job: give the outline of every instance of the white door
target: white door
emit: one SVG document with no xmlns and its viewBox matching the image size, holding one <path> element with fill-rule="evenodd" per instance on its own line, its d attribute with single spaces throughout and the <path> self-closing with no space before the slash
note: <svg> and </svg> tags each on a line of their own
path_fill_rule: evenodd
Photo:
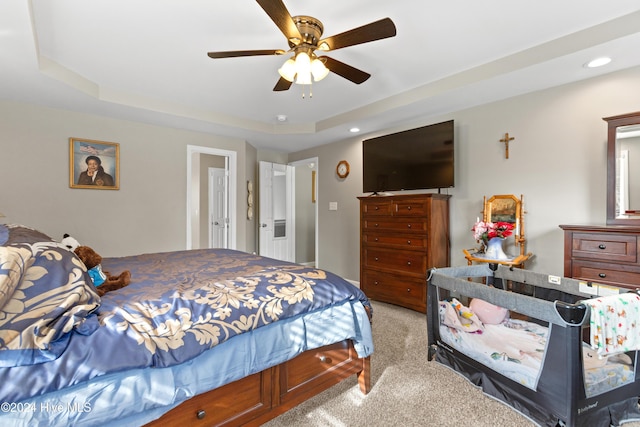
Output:
<svg viewBox="0 0 640 427">
<path fill-rule="evenodd" d="M 259 197 L 259 251 L 260 255 L 282 260 L 295 262 L 295 216 L 293 210 L 293 182 L 294 172 L 292 166 L 260 161 L 259 167 L 260 180 Z"/>
<path fill-rule="evenodd" d="M 209 168 L 209 241 L 209 248 L 228 248 L 229 223 L 228 210 L 228 188 L 227 170 L 220 168 Z"/>
</svg>

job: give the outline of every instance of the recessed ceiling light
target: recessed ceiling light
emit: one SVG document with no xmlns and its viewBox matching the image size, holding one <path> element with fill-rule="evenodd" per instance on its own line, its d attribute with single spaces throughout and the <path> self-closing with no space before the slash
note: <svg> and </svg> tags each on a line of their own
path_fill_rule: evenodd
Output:
<svg viewBox="0 0 640 427">
<path fill-rule="evenodd" d="M 585 64 L 585 67 L 592 68 L 603 66 L 611 62 L 611 58 L 607 57 L 601 57 L 592 60 Z"/>
<path fill-rule="evenodd" d="M 357 127 L 353 127 L 348 130 L 352 133 L 356 133 L 360 131 L 361 130 Z"/>
</svg>

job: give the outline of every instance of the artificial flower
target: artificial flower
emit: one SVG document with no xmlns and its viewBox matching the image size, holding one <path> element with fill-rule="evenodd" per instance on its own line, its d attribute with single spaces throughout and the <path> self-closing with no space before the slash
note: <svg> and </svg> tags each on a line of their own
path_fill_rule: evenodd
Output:
<svg viewBox="0 0 640 427">
<path fill-rule="evenodd" d="M 478 221 L 472 228 L 476 241 L 482 241 L 486 245 L 490 239 L 498 237 L 498 238 L 505 239 L 513 234 L 514 224 L 507 222 L 488 222 Z"/>
</svg>

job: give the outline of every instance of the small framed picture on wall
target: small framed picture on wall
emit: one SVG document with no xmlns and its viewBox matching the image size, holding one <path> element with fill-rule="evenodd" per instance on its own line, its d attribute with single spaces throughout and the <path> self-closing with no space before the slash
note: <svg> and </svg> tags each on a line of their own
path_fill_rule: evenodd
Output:
<svg viewBox="0 0 640 427">
<path fill-rule="evenodd" d="M 119 190 L 119 143 L 108 142 L 76 138 L 69 138 L 70 168 L 70 188 Z"/>
</svg>

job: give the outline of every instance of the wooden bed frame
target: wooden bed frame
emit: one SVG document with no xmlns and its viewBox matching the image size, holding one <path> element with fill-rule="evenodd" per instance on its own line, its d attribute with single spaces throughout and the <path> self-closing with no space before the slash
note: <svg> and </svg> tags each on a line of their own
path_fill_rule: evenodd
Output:
<svg viewBox="0 0 640 427">
<path fill-rule="evenodd" d="M 147 427 L 202 426 L 259 426 L 347 378 L 355 374 L 362 394 L 367 394 L 370 390 L 370 357 L 359 359 L 350 339 L 305 352 L 293 359 L 281 364 L 196 396 L 184 402 L 158 419 L 148 424 Z"/>
</svg>

